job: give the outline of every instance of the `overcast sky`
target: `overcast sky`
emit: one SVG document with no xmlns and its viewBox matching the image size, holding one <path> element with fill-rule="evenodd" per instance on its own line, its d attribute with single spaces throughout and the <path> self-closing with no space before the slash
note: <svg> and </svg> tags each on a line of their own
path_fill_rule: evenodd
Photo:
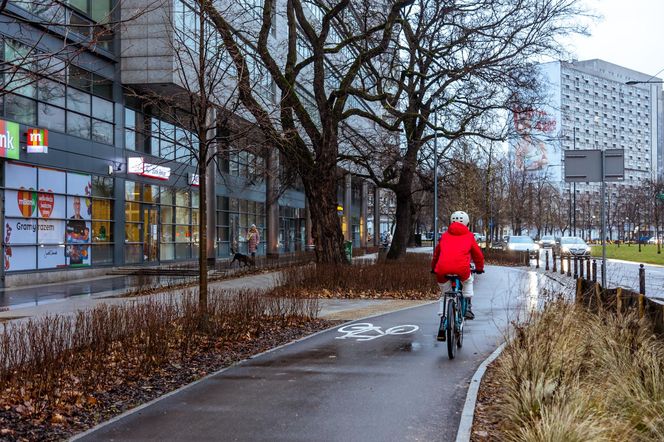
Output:
<svg viewBox="0 0 664 442">
<path fill-rule="evenodd" d="M 604 17 L 590 27 L 591 37 L 576 37 L 570 40 L 570 48 L 579 60 L 598 58 L 650 75 L 655 75 L 659 71 L 664 69 L 664 0 L 586 0 L 589 6 L 597 13 Z M 659 74 L 659 78 L 664 78 L 664 71 Z"/>
</svg>

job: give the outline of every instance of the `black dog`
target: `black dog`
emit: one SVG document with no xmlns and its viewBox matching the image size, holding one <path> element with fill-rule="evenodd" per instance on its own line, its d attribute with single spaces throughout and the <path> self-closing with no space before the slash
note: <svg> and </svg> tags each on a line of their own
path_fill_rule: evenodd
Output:
<svg viewBox="0 0 664 442">
<path fill-rule="evenodd" d="M 235 253 L 233 259 L 229 265 L 230 266 L 232 266 L 235 261 L 239 261 L 238 262 L 241 267 L 244 263 L 245 268 L 247 266 L 255 266 L 255 262 L 253 258 L 247 255 L 246 255 L 239 253 Z"/>
</svg>

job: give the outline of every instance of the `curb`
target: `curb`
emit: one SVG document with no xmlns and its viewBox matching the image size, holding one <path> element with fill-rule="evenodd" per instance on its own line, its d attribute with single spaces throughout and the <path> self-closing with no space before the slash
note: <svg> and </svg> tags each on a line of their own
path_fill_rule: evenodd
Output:
<svg viewBox="0 0 664 442">
<path fill-rule="evenodd" d="M 469 442 L 471 434 L 475 408 L 480 385 L 482 379 L 489 364 L 493 362 L 502 352 L 507 344 L 503 343 L 487 358 L 481 364 L 471 379 L 462 413 L 456 438 L 456 442 Z"/>
<path fill-rule="evenodd" d="M 343 325 L 352 323 L 397 312 L 424 306 L 429 304 L 421 304 L 414 306 L 410 306 L 388 312 L 381 313 L 349 321 L 342 322 L 331 327 L 267 350 L 220 369 L 188 384 L 182 386 L 172 391 L 143 404 L 139 405 L 124 412 L 108 420 L 101 422 L 85 431 L 72 436 L 67 440 L 71 442 L 79 440 L 106 426 L 116 422 L 130 415 L 141 412 L 144 409 L 167 398 L 175 395 L 202 382 L 233 368 L 254 359 L 279 350 L 286 347 L 309 339 L 319 335 L 336 329 Z"/>
</svg>

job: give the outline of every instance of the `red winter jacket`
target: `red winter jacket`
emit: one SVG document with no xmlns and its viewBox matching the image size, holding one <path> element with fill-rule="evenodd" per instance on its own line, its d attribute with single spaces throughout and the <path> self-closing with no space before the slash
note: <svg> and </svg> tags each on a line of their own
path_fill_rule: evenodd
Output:
<svg viewBox="0 0 664 442">
<path fill-rule="evenodd" d="M 434 271 L 438 282 L 441 283 L 448 281 L 443 275 L 451 274 L 455 274 L 459 276 L 462 281 L 467 280 L 470 276 L 470 265 L 471 257 L 478 271 L 484 271 L 484 259 L 483 254 L 476 242 L 474 236 L 465 225 L 458 222 L 453 222 L 449 227 L 447 232 L 442 235 L 435 249 L 431 265 L 432 270 Z"/>
</svg>

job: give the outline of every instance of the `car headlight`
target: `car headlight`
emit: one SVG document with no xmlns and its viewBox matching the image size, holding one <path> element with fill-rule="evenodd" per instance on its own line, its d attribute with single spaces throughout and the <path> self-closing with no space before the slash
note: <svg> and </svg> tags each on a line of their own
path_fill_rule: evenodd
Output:
<svg viewBox="0 0 664 442">
<path fill-rule="evenodd" d="M 562 246 L 562 251 L 565 252 L 569 252 L 570 249 L 569 246 Z"/>
<path fill-rule="evenodd" d="M 589 252 L 591 251 L 591 247 L 587 245 L 586 246 L 586 251 Z"/>
<path fill-rule="evenodd" d="M 515 245 L 513 244 L 508 244 L 508 249 L 511 250 L 515 250 Z"/>
<path fill-rule="evenodd" d="M 534 250 L 539 250 L 540 246 L 538 244 L 534 244 Z"/>
</svg>

